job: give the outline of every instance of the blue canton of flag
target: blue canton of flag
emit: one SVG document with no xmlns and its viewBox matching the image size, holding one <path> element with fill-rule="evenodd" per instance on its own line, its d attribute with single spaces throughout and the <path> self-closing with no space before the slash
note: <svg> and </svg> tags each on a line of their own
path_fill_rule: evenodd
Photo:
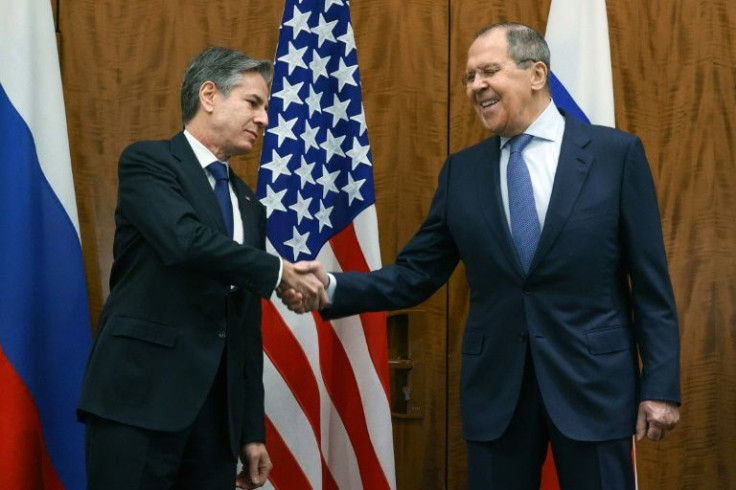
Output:
<svg viewBox="0 0 736 490">
<path fill-rule="evenodd" d="M 256 194 L 267 209 L 267 236 L 279 254 L 292 261 L 314 259 L 328 239 L 345 227 L 362 211 L 375 202 L 371 155 L 364 115 L 356 51 L 349 9 L 342 8 L 348 0 L 287 2 L 277 48 L 269 111 L 269 127 L 265 134 Z"/>
</svg>

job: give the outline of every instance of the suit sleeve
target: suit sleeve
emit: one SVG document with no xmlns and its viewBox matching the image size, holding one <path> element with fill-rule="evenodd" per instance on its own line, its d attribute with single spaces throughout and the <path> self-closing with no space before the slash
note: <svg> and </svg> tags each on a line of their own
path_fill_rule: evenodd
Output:
<svg viewBox="0 0 736 490">
<path fill-rule="evenodd" d="M 418 231 L 398 255 L 395 263 L 369 273 L 348 272 L 340 274 L 335 274 L 337 285 L 331 306 L 322 312 L 325 318 L 333 318 L 350 315 L 366 311 L 380 311 L 406 308 L 424 301 L 446 282 L 459 261 L 459 253 L 447 224 L 447 210 L 449 197 L 451 158 L 446 163 L 440 173 L 438 187 L 432 201 L 428 215 Z"/>
<path fill-rule="evenodd" d="M 640 399 L 680 402 L 679 363 L 679 332 L 676 308 L 668 268 L 655 189 L 649 166 L 640 140 L 636 138 L 630 146 L 627 153 L 622 184 L 621 212 L 622 222 L 622 239 L 627 267 L 630 278 L 634 328 L 642 362 L 642 370 Z"/>
<path fill-rule="evenodd" d="M 204 224 L 183 191 L 172 162 L 173 158 L 162 151 L 157 159 L 149 146 L 139 143 L 127 148 L 121 157 L 119 167 L 119 212 L 144 238 L 154 249 L 166 266 L 185 267 L 228 284 L 236 284 L 267 298 L 272 293 L 280 268 L 280 259 L 257 248 L 238 244 L 216 230 Z"/>
</svg>

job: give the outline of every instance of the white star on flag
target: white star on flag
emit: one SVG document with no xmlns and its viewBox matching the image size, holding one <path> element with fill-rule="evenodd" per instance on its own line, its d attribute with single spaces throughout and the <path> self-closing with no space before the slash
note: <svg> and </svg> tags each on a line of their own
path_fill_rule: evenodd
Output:
<svg viewBox="0 0 736 490">
<path fill-rule="evenodd" d="M 282 61 L 288 64 L 288 71 L 290 75 L 296 66 L 302 68 L 307 68 L 307 66 L 304 62 L 303 57 L 307 47 L 305 47 L 298 49 L 290 41 L 289 46 L 289 50 L 287 54 L 279 58 L 278 57 L 278 61 Z"/>
<path fill-rule="evenodd" d="M 326 78 L 329 76 L 327 70 L 327 65 L 331 58 L 329 57 L 322 57 L 315 51 L 313 54 L 313 58 L 309 65 L 309 67 L 312 72 L 312 80 L 315 84 L 321 76 Z"/>
<path fill-rule="evenodd" d="M 297 139 L 292 129 L 298 119 L 296 118 L 289 121 L 284 120 L 283 116 L 280 114 L 278 114 L 278 123 L 276 127 L 270 128 L 268 130 L 269 133 L 274 134 L 278 136 L 278 145 L 281 146 L 286 138 L 295 140 Z"/>
<path fill-rule="evenodd" d="M 315 184 L 315 181 L 312 175 L 312 170 L 316 164 L 314 163 L 308 163 L 303 155 L 301 157 L 301 163 L 300 167 L 293 172 L 300 177 L 300 189 L 303 189 L 306 183 Z"/>
<path fill-rule="evenodd" d="M 341 189 L 348 195 L 349 203 L 351 206 L 354 199 L 363 200 L 360 190 L 361 186 L 365 183 L 365 179 L 354 181 L 352 175 L 348 173 L 348 184 Z"/>
<path fill-rule="evenodd" d="M 288 168 L 288 163 L 292 155 L 286 155 L 282 158 L 274 148 L 272 151 L 272 160 L 269 162 L 261 164 L 260 168 L 271 171 L 272 175 L 271 181 L 275 182 L 280 175 L 290 176 L 291 172 Z"/>
<path fill-rule="evenodd" d="M 346 66 L 342 58 L 339 61 L 339 69 L 334 71 L 331 76 L 335 77 L 338 81 L 338 91 L 342 91 L 343 88 L 346 84 L 354 86 L 358 86 L 357 85 L 354 79 L 354 73 L 357 69 L 357 65 Z"/>
<path fill-rule="evenodd" d="M 310 232 L 307 232 L 303 234 L 299 233 L 296 227 L 293 227 L 293 233 L 292 238 L 284 242 L 284 246 L 285 245 L 292 248 L 294 260 L 298 258 L 300 253 L 304 253 L 307 254 L 311 253 L 307 245 L 307 242 Z"/>
<path fill-rule="evenodd" d="M 334 155 L 345 156 L 345 155 L 341 147 L 342 143 L 346 136 L 335 137 L 330 129 L 328 127 L 326 141 L 320 147 L 325 150 L 326 154 L 326 159 L 324 160 L 328 163 L 331 161 Z"/>
<path fill-rule="evenodd" d="M 292 18 L 288 21 L 283 23 L 284 26 L 292 27 L 293 31 L 293 37 L 296 38 L 302 30 L 303 31 L 309 33 L 311 32 L 308 24 L 308 20 L 310 16 L 310 12 L 302 12 L 294 5 Z"/>
<path fill-rule="evenodd" d="M 318 47 L 322 47 L 323 41 L 328 40 L 334 42 L 336 41 L 335 37 L 333 33 L 334 28 L 338 21 L 337 20 L 329 22 L 325 21 L 324 17 L 321 13 L 319 16 L 319 22 L 318 26 L 312 28 L 312 32 L 317 34 L 318 38 Z"/>
<path fill-rule="evenodd" d="M 267 196 L 259 200 L 266 208 L 267 218 L 270 217 L 273 211 L 287 211 L 282 202 L 287 190 L 287 188 L 277 192 L 276 193 L 270 185 L 267 188 Z"/>
<path fill-rule="evenodd" d="M 347 28 L 346 33 L 336 39 L 344 43 L 345 43 L 345 56 L 348 56 L 352 51 L 356 49 L 353 30 L 351 24 L 348 24 Z"/>
<path fill-rule="evenodd" d="M 302 218 L 312 219 L 312 215 L 309 211 L 309 207 L 313 197 L 303 198 L 301 192 L 297 190 L 297 202 L 288 208 L 296 212 L 297 218 L 297 224 L 301 224 Z"/>
<path fill-rule="evenodd" d="M 370 160 L 368 157 L 368 152 L 371 150 L 369 145 L 362 146 L 359 141 L 357 137 L 353 137 L 353 145 L 351 149 L 346 152 L 346 156 L 352 159 L 352 169 L 355 170 L 358 165 L 363 164 L 370 166 L 372 165 Z"/>
<path fill-rule="evenodd" d="M 304 142 L 304 151 L 308 151 L 312 148 L 318 149 L 319 147 L 316 140 L 319 129 L 319 126 L 311 127 L 308 120 L 305 120 L 305 127 L 303 131 L 300 135 L 300 137 Z"/>
<path fill-rule="evenodd" d="M 323 199 L 327 197 L 328 192 L 332 191 L 333 192 L 338 193 L 339 191 L 335 183 L 337 179 L 341 172 L 338 170 L 333 172 L 329 172 L 324 166 L 324 173 L 317 181 L 323 188 Z"/>
<path fill-rule="evenodd" d="M 298 104 L 304 104 L 299 96 L 299 92 L 304 84 L 303 81 L 293 85 L 292 86 L 288 79 L 283 79 L 284 84 L 282 90 L 272 93 L 272 97 L 282 98 L 284 110 L 288 109 L 289 105 L 293 103 Z"/>
<path fill-rule="evenodd" d="M 323 201 L 319 200 L 320 210 L 313 216 L 318 220 L 319 224 L 319 231 L 321 232 L 324 226 L 332 228 L 332 224 L 330 218 L 330 216 L 335 206 L 325 208 Z"/>
<path fill-rule="evenodd" d="M 305 101 L 309 108 L 309 117 L 312 117 L 315 112 L 322 113 L 321 106 L 321 102 L 322 92 L 315 92 L 314 88 L 311 84 L 309 88 L 310 93 Z"/>
<path fill-rule="evenodd" d="M 337 125 L 340 120 L 348 121 L 347 109 L 350 101 L 349 100 L 341 101 L 336 93 L 334 94 L 333 105 L 324 109 L 325 112 L 332 114 L 333 117 L 332 122 L 332 126 L 333 128 Z"/>
</svg>

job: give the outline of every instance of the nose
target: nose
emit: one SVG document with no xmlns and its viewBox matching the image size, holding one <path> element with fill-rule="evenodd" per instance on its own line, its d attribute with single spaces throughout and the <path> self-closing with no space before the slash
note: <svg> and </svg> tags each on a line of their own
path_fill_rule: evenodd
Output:
<svg viewBox="0 0 736 490">
<path fill-rule="evenodd" d="M 268 126 L 268 114 L 266 109 L 262 107 L 258 112 L 255 119 L 255 123 L 262 129 Z"/>
</svg>

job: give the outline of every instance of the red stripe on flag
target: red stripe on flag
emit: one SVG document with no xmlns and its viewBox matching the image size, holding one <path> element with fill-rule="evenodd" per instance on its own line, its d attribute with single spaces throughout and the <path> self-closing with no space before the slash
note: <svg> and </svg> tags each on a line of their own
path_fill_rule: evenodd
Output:
<svg viewBox="0 0 736 490">
<path fill-rule="evenodd" d="M 267 327 L 262 328 L 263 342 L 263 349 L 269 357 L 298 402 L 313 429 L 317 441 L 321 441 L 320 408 L 320 395 L 319 388 L 306 355 L 297 340 L 276 309 L 270 301 L 263 300 L 262 311 L 263 318 L 261 323 Z"/>
<path fill-rule="evenodd" d="M 359 390 L 352 367 L 345 351 L 331 324 L 322 320 L 318 314 L 313 314 L 317 327 L 320 349 L 320 365 L 323 379 L 327 390 L 335 407 L 341 418 L 356 455 L 363 487 L 372 490 L 386 489 L 390 487 L 376 454 L 368 433 L 366 420 Z"/>
<path fill-rule="evenodd" d="M 307 489 L 312 488 L 310 483 L 300 466 L 285 443 L 280 434 L 268 417 L 265 420 L 267 445 L 270 458 L 273 463 L 273 470 L 269 476 L 269 480 L 276 489 L 292 490 L 290 489 Z"/>
<path fill-rule="evenodd" d="M 548 445 L 547 457 L 543 466 L 540 490 L 560 490 L 556 469 L 552 452 L 551 445 Z"/>
<path fill-rule="evenodd" d="M 24 383 L 6 357 L 0 346 L 0 386 L 4 387 L 0 400 L 0 471 L 0 488 L 6 489 L 63 490 L 63 486 L 53 466 L 45 446 L 40 419 L 34 400 Z"/>
<path fill-rule="evenodd" d="M 386 331 L 386 316 L 384 312 L 378 313 L 362 313 L 360 317 L 370 356 L 387 398 L 388 400 L 390 396 Z M 354 224 L 352 221 L 347 227 L 330 239 L 333 252 L 343 271 L 349 271 L 367 272 L 370 270 L 363 254 L 355 232 Z"/>
</svg>

